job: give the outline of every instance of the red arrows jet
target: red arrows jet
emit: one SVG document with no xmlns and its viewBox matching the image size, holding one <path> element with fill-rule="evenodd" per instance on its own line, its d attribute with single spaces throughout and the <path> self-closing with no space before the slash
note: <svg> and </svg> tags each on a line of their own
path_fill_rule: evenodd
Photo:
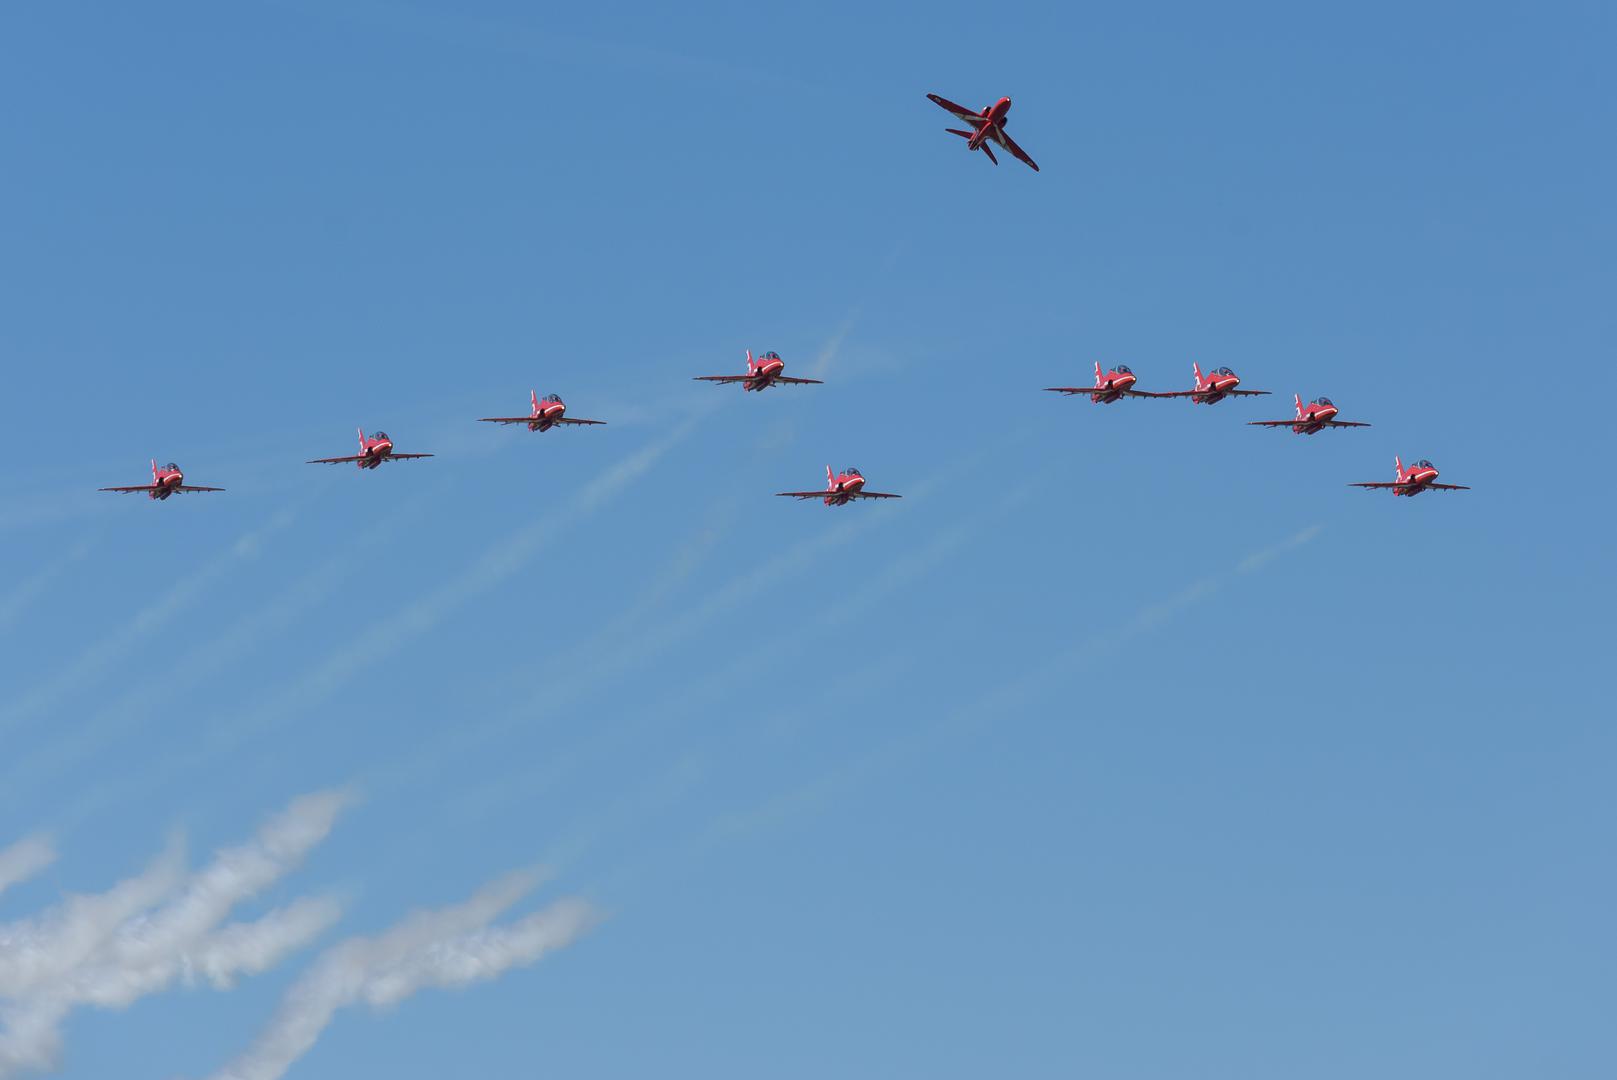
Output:
<svg viewBox="0 0 1617 1080">
<path fill-rule="evenodd" d="M 1311 435 L 1326 428 L 1345 428 L 1368 427 L 1372 425 L 1361 422 L 1345 422 L 1334 419 L 1338 412 L 1337 408 L 1329 398 L 1323 396 L 1314 399 L 1305 407 L 1298 395 L 1294 395 L 1297 416 L 1293 421 L 1248 421 L 1249 426 L 1291 427 L 1295 434 Z"/>
<path fill-rule="evenodd" d="M 1095 385 L 1091 387 L 1050 387 L 1045 390 L 1069 395 L 1089 394 L 1093 403 L 1112 403 L 1124 397 L 1155 397 L 1160 395 L 1133 389 L 1137 377 L 1127 365 L 1119 364 L 1103 374 L 1097 361 L 1095 367 Z"/>
<path fill-rule="evenodd" d="M 695 381 L 709 381 L 717 383 L 742 383 L 744 391 L 761 391 L 774 384 L 823 384 L 823 380 L 783 376 L 784 362 L 776 352 L 768 351 L 756 359 L 746 350 L 747 373 L 743 375 L 724 375 L 693 377 Z"/>
<path fill-rule="evenodd" d="M 1161 392 L 1148 395 L 1160 398 L 1188 397 L 1196 404 L 1213 404 L 1228 396 L 1263 396 L 1270 392 L 1237 389 L 1241 379 L 1228 367 L 1220 367 L 1204 375 L 1197 362 L 1193 362 L 1194 388 L 1187 391 Z"/>
<path fill-rule="evenodd" d="M 833 474 L 832 467 L 826 466 L 827 488 L 819 491 L 777 493 L 777 497 L 792 497 L 798 499 L 822 498 L 826 506 L 840 506 L 857 499 L 890 499 L 903 497 L 895 494 L 864 491 L 865 479 L 857 468 L 848 467 L 839 474 Z"/>
<path fill-rule="evenodd" d="M 148 485 L 134 486 L 106 487 L 98 490 L 109 492 L 124 493 L 145 493 L 153 500 L 164 500 L 176 493 L 217 492 L 226 490 L 218 487 L 185 485 L 183 473 L 177 465 L 171 462 L 160 469 L 154 459 L 151 459 L 152 483 Z"/>
<path fill-rule="evenodd" d="M 1007 96 L 978 112 L 966 108 L 936 94 L 928 93 L 929 99 L 959 119 L 971 125 L 973 130 L 946 129 L 950 133 L 966 138 L 969 151 L 982 150 L 991 162 L 998 164 L 990 143 L 996 143 L 1037 172 L 1040 168 L 1004 131 L 1012 101 Z"/>
<path fill-rule="evenodd" d="M 542 401 L 535 390 L 530 390 L 532 410 L 529 416 L 481 418 L 479 422 L 493 422 L 503 424 L 526 423 L 530 431 L 541 432 L 558 425 L 604 425 L 604 421 L 588 419 L 569 418 L 565 416 L 566 406 L 558 394 L 548 394 Z"/>
<path fill-rule="evenodd" d="M 360 454 L 356 455 L 312 460 L 307 463 L 345 463 L 352 462 L 362 469 L 374 469 L 387 460 L 406 460 L 432 457 L 432 454 L 412 453 L 394 453 L 392 441 L 386 433 L 379 430 L 371 436 L 366 436 L 362 428 L 358 430 Z"/>
<path fill-rule="evenodd" d="M 1395 456 L 1396 478 L 1395 482 L 1366 482 L 1347 485 L 1370 489 L 1392 489 L 1394 496 L 1415 496 L 1426 490 L 1471 490 L 1467 486 L 1434 483 L 1440 472 L 1430 461 L 1422 459 L 1406 469 L 1400 458 Z"/>
</svg>

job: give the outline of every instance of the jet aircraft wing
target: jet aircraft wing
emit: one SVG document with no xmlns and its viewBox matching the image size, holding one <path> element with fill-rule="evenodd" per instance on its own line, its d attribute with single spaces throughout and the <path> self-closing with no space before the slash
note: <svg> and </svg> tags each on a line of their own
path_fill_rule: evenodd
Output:
<svg viewBox="0 0 1617 1080">
<path fill-rule="evenodd" d="M 967 108 L 933 93 L 927 93 L 928 99 L 948 111 L 963 119 L 975 121 L 980 123 L 984 118 L 980 112 Z"/>
<path fill-rule="evenodd" d="M 1038 173 L 1039 167 L 1023 149 L 1019 147 L 1001 127 L 996 127 L 993 132 L 992 138 L 998 142 L 1015 157 Z"/>
<path fill-rule="evenodd" d="M 607 422 L 597 420 L 567 417 L 563 417 L 552 422 L 561 425 L 603 425 Z"/>
</svg>

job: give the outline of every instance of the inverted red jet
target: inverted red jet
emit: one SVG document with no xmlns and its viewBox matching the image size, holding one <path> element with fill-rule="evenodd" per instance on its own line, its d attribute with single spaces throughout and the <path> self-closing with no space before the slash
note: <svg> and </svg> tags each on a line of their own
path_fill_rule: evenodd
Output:
<svg viewBox="0 0 1617 1080">
<path fill-rule="evenodd" d="M 1119 364 L 1103 374 L 1097 361 L 1095 367 L 1095 384 L 1091 387 L 1050 387 L 1045 389 L 1051 392 L 1058 392 L 1069 395 L 1089 394 L 1093 403 L 1112 403 L 1124 397 L 1154 397 L 1159 395 L 1133 389 L 1137 377 L 1127 365 Z"/>
<path fill-rule="evenodd" d="M 969 151 L 982 150 L 991 162 L 998 164 L 990 143 L 996 143 L 1034 170 L 1039 172 L 1039 167 L 1004 131 L 1012 101 L 1009 97 L 1004 97 L 979 112 L 971 110 L 930 92 L 927 97 L 936 104 L 971 126 L 973 130 L 946 129 L 950 133 L 966 138 Z"/>
<path fill-rule="evenodd" d="M 784 362 L 776 352 L 769 351 L 756 358 L 746 350 L 747 373 L 743 375 L 722 375 L 693 377 L 695 381 L 709 381 L 717 383 L 742 383 L 744 391 L 761 391 L 774 384 L 823 384 L 823 380 L 783 376 Z"/>
<path fill-rule="evenodd" d="M 1300 395 L 1294 395 L 1297 418 L 1289 421 L 1248 421 L 1249 426 L 1291 427 L 1295 434 L 1311 435 L 1327 428 L 1355 428 L 1372 426 L 1362 422 L 1347 422 L 1336 420 L 1337 408 L 1329 398 L 1323 396 L 1314 399 L 1306 406 L 1301 402 Z"/>
<path fill-rule="evenodd" d="M 151 499 L 164 500 L 177 493 L 214 492 L 226 490 L 218 487 L 185 485 L 183 473 L 177 465 L 171 462 L 160 469 L 153 458 L 151 462 L 152 480 L 150 485 L 107 487 L 98 490 L 109 492 L 124 493 L 146 493 Z"/>
<path fill-rule="evenodd" d="M 1237 389 L 1241 379 L 1228 367 L 1220 367 L 1204 375 L 1197 362 L 1193 362 L 1194 388 L 1186 391 L 1160 392 L 1149 395 L 1160 398 L 1188 397 L 1196 404 L 1213 404 L 1228 396 L 1266 396 L 1269 391 L 1261 391 Z"/>
<path fill-rule="evenodd" d="M 566 406 L 558 394 L 548 394 L 542 401 L 535 390 L 530 390 L 532 411 L 528 417 L 505 417 L 481 418 L 479 422 L 493 422 L 503 424 L 526 423 L 530 431 L 541 432 L 558 425 L 604 425 L 604 421 L 565 417 Z"/>
<path fill-rule="evenodd" d="M 432 457 L 432 454 L 414 453 L 395 453 L 392 441 L 385 432 L 377 431 L 371 436 L 366 436 L 361 427 L 358 431 L 360 453 L 356 455 L 321 459 L 313 459 L 307 463 L 355 463 L 360 469 L 374 469 L 387 460 L 407 460 Z"/>
<path fill-rule="evenodd" d="M 819 491 L 777 493 L 777 497 L 792 497 L 798 499 L 822 498 L 826 506 L 840 506 L 857 499 L 890 499 L 903 497 L 896 494 L 864 491 L 865 479 L 857 468 L 849 467 L 834 475 L 831 466 L 826 466 L 827 488 Z"/>
<path fill-rule="evenodd" d="M 1426 490 L 1471 490 L 1466 486 L 1435 483 L 1440 471 L 1429 461 L 1421 459 L 1406 469 L 1400 458 L 1395 456 L 1396 478 L 1394 482 L 1364 482 L 1347 485 L 1370 489 L 1392 489 L 1394 496 L 1415 496 Z"/>
</svg>

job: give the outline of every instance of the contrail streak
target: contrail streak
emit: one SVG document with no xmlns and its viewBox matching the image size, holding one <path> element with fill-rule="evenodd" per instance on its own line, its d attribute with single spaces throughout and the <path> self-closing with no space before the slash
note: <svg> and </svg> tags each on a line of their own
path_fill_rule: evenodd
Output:
<svg viewBox="0 0 1617 1080">
<path fill-rule="evenodd" d="M 309 673 L 296 679 L 284 693 L 238 718 L 208 730 L 201 745 L 187 754 L 169 756 L 161 766 L 117 785 L 101 785 L 73 808 L 72 820 L 81 820 L 134 790 L 198 766 L 229 751 L 254 734 L 272 730 L 307 712 L 358 674 L 434 628 L 450 612 L 518 572 L 552 541 L 590 516 L 652 468 L 659 459 L 690 435 L 721 402 L 691 415 L 661 439 L 633 453 L 581 485 L 567 505 L 548 509 L 534 521 L 491 546 L 477 559 L 441 585 L 373 624 L 365 636 L 348 644 Z"/>
</svg>

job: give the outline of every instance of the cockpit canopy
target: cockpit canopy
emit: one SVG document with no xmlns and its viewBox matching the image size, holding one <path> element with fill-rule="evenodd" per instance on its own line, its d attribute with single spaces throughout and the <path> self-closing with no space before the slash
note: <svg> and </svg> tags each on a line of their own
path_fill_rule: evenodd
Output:
<svg viewBox="0 0 1617 1080">
<path fill-rule="evenodd" d="M 1123 364 L 1118 364 L 1114 369 L 1115 373 L 1120 374 L 1133 374 L 1131 368 Z"/>
<path fill-rule="evenodd" d="M 544 396 L 541 400 L 547 403 L 561 403 L 561 399 L 558 394 L 551 393 Z"/>
<path fill-rule="evenodd" d="M 1435 468 L 1429 460 L 1421 459 L 1414 464 L 1414 468 L 1425 469 Z"/>
<path fill-rule="evenodd" d="M 1232 376 L 1235 374 L 1232 369 L 1226 366 L 1222 366 L 1215 369 L 1215 374 L 1221 375 Z"/>
<path fill-rule="evenodd" d="M 180 470 L 178 465 L 174 462 L 170 462 L 163 468 L 170 472 L 179 472 Z"/>
<path fill-rule="evenodd" d="M 373 433 L 372 440 L 378 442 L 390 439 L 386 432 L 378 430 Z"/>
<path fill-rule="evenodd" d="M 850 477 L 862 477 L 862 473 L 855 467 L 848 467 L 844 469 L 844 475 Z"/>
<path fill-rule="evenodd" d="M 1330 407 L 1334 407 L 1334 403 L 1327 397 L 1322 396 L 1316 398 L 1311 401 L 1311 404 L 1321 406 Z"/>
<path fill-rule="evenodd" d="M 763 360 L 772 361 L 781 359 L 780 358 L 777 352 L 770 351 L 763 353 L 759 359 Z"/>
</svg>

